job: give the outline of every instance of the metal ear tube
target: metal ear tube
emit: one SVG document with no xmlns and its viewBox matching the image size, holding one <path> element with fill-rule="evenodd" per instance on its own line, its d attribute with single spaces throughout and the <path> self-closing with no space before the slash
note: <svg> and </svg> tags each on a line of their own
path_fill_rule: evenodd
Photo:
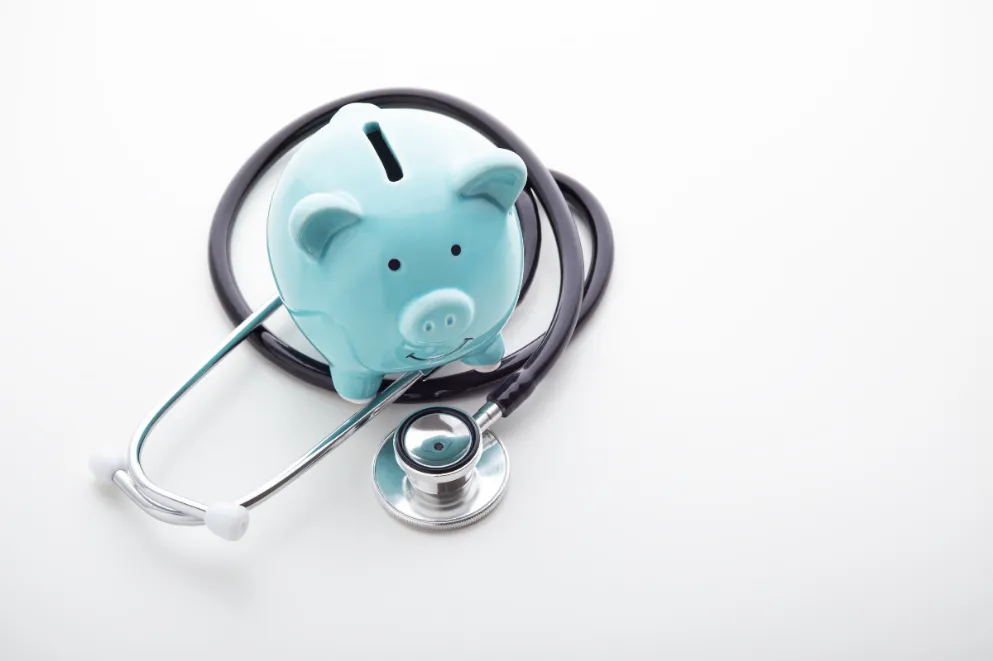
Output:
<svg viewBox="0 0 993 661">
<path fill-rule="evenodd" d="M 90 464 L 96 476 L 113 482 L 140 508 L 155 519 L 178 525 L 204 525 L 219 537 L 236 541 L 246 532 L 249 520 L 248 510 L 260 504 L 301 476 L 329 453 L 349 438 L 416 382 L 425 376 L 427 372 L 413 372 L 403 375 L 359 411 L 280 473 L 258 488 L 234 502 L 209 505 L 178 495 L 155 484 L 146 475 L 141 464 L 142 451 L 151 432 L 162 417 L 208 372 L 283 304 L 278 296 L 274 296 L 252 316 L 234 331 L 200 369 L 177 389 L 169 398 L 152 413 L 136 432 L 125 457 L 121 458 L 96 454 Z"/>
<path fill-rule="evenodd" d="M 125 455 L 97 454 L 89 462 L 94 475 L 115 485 L 147 515 L 173 525 L 204 525 L 221 539 L 236 540 L 246 534 L 250 510 L 293 482 L 393 402 L 428 404 L 407 416 L 382 442 L 371 466 L 374 491 L 385 510 L 399 521 L 423 529 L 442 530 L 467 526 L 490 514 L 506 492 L 509 473 L 508 451 L 490 427 L 515 411 L 559 359 L 575 331 L 595 310 L 610 277 L 614 244 L 605 212 L 589 191 L 565 175 L 550 172 L 520 139 L 488 114 L 450 96 L 419 90 L 382 90 L 341 99 L 300 117 L 262 146 L 239 171 L 220 201 L 210 233 L 210 272 L 222 305 L 236 327 L 216 351 L 139 426 Z M 141 462 L 150 434 L 164 415 L 228 354 L 246 339 L 277 367 L 362 407 L 279 474 L 236 501 L 207 504 L 169 491 L 148 479 Z M 309 138 L 289 160 L 274 190 L 267 220 L 267 249 L 278 293 L 257 309 L 250 310 L 233 277 L 229 242 L 238 209 L 258 178 L 285 153 Z M 507 355 L 501 332 L 532 282 L 541 238 L 537 207 L 545 210 L 559 253 L 561 285 L 553 319 L 545 334 L 513 353 Z M 284 344 L 262 325 L 281 306 L 327 363 L 317 361 Z M 472 415 L 441 403 L 446 399 L 490 387 L 485 403 Z M 583 253 L 569 204 L 591 231 L 592 251 L 585 277 Z M 470 371 L 436 377 L 441 367 L 459 360 Z"/>
</svg>

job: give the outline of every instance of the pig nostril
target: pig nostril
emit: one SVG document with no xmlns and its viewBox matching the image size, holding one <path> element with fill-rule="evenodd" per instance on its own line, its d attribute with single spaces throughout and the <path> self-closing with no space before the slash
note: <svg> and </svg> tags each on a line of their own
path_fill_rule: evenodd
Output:
<svg viewBox="0 0 993 661">
<path fill-rule="evenodd" d="M 409 301 L 400 312 L 398 322 L 398 329 L 404 340 L 414 345 L 434 345 L 448 343 L 463 339 L 472 325 L 474 316 L 474 302 L 466 293 L 456 289 L 437 289 Z M 408 266 L 404 264 L 401 271 Z"/>
</svg>

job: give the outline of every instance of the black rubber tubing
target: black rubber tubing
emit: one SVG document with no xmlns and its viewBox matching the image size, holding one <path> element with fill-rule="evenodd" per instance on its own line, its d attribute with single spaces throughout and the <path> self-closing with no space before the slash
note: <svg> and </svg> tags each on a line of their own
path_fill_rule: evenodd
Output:
<svg viewBox="0 0 993 661">
<path fill-rule="evenodd" d="M 542 240 L 537 203 L 544 209 L 558 247 L 561 285 L 553 318 L 546 332 L 516 352 L 505 357 L 497 371 L 485 373 L 470 371 L 418 381 L 397 400 L 409 403 L 438 402 L 496 385 L 486 399 L 498 405 L 504 415 L 510 415 L 529 395 L 557 361 L 576 331 L 596 309 L 612 272 L 614 248 L 611 227 L 603 207 L 588 189 L 566 175 L 548 170 L 526 144 L 495 118 L 465 101 L 434 91 L 404 88 L 369 91 L 338 99 L 297 118 L 269 139 L 245 162 L 227 187 L 215 211 L 209 235 L 209 263 L 212 282 L 225 313 L 236 326 L 253 313 L 234 277 L 231 256 L 231 235 L 241 206 L 257 180 L 284 154 L 325 125 L 338 110 L 349 103 L 368 102 L 383 108 L 412 108 L 440 113 L 472 127 L 499 147 L 513 151 L 524 160 L 528 174 L 527 184 L 516 204 L 524 240 L 524 276 L 518 306 L 532 284 Z M 321 388 L 334 392 L 328 365 L 294 349 L 260 325 L 247 339 L 267 359 L 292 375 Z M 589 269 L 584 280 L 583 252 L 570 204 L 590 231 L 592 248 Z"/>
</svg>

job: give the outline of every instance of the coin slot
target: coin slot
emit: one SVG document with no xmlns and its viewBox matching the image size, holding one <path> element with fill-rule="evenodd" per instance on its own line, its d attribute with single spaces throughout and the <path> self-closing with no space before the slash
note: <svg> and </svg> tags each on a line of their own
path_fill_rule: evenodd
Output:
<svg viewBox="0 0 993 661">
<path fill-rule="evenodd" d="M 378 122 L 370 122 L 364 126 L 364 131 L 369 141 L 373 147 L 383 167 L 389 181 L 394 182 L 401 180 L 403 177 L 402 169 L 397 159 L 384 135 Z"/>
</svg>

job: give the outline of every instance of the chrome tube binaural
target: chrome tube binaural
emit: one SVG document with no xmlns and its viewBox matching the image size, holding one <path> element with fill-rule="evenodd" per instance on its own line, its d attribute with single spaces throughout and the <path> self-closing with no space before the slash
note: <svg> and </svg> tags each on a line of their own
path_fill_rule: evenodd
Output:
<svg viewBox="0 0 993 661">
<path fill-rule="evenodd" d="M 113 481 L 128 498 L 149 515 L 161 521 L 177 525 L 203 525 L 203 519 L 170 509 L 152 500 L 138 489 L 131 478 L 125 470 L 118 470 L 113 477 Z"/>
<path fill-rule="evenodd" d="M 141 467 L 140 458 L 144 444 L 149 434 L 164 414 L 192 388 L 207 372 L 269 317 L 283 305 L 278 294 L 271 297 L 267 302 L 237 327 L 207 361 L 149 416 L 136 433 L 129 448 L 127 459 L 127 470 L 136 487 L 151 500 L 154 493 L 154 501 L 168 509 L 173 510 L 202 519 L 206 508 L 204 504 L 181 496 L 159 487 L 149 480 Z"/>
<path fill-rule="evenodd" d="M 388 388 L 378 395 L 364 408 L 345 421 L 342 425 L 302 456 L 290 466 L 264 485 L 242 498 L 239 505 L 249 508 L 263 502 L 303 474 L 323 457 L 346 440 L 418 381 L 435 370 L 406 373 L 395 380 Z"/>
<path fill-rule="evenodd" d="M 208 360 L 148 417 L 135 434 L 126 457 L 126 468 L 113 473 L 112 480 L 127 497 L 149 515 L 161 521 L 177 525 L 204 525 L 207 507 L 204 503 L 181 496 L 156 485 L 146 475 L 141 465 L 141 455 L 148 436 L 162 417 L 225 356 L 245 339 L 283 304 L 277 294 L 238 326 Z M 356 413 L 288 467 L 257 489 L 244 496 L 234 507 L 248 509 L 263 502 L 306 472 L 331 451 L 340 445 L 418 381 L 434 371 L 433 369 L 403 374 L 361 410 Z"/>
</svg>

